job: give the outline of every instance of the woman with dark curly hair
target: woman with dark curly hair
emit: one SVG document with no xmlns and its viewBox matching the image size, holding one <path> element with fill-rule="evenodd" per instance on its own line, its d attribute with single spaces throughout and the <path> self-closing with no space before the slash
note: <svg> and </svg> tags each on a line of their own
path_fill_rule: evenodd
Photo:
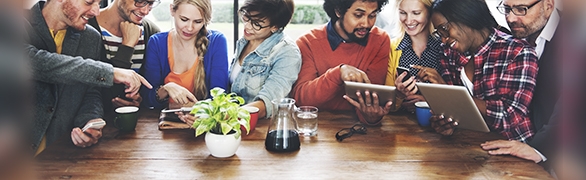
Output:
<svg viewBox="0 0 586 180">
<path fill-rule="evenodd" d="M 534 135 L 533 125 L 529 119 L 528 109 L 533 93 L 538 69 L 536 53 L 526 41 L 515 39 L 511 36 L 498 30 L 499 26 L 490 12 L 484 0 L 436 0 L 433 6 L 432 21 L 436 29 L 433 33 L 437 38 L 441 38 L 443 51 L 440 56 L 440 71 L 438 72 L 431 68 L 424 68 L 417 74 L 420 80 L 443 84 L 466 86 L 484 117 L 491 130 L 498 132 L 510 140 L 526 141 Z M 456 120 L 439 115 L 435 115 L 430 119 L 432 127 L 438 132 L 444 135 L 451 135 L 457 125 Z"/>
</svg>

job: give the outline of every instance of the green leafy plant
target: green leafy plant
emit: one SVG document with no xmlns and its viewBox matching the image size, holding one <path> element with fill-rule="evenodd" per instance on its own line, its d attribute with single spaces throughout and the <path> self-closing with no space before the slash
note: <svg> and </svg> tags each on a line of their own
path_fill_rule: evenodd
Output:
<svg viewBox="0 0 586 180">
<path fill-rule="evenodd" d="M 210 132 L 225 135 L 233 131 L 237 132 L 235 138 L 239 138 L 241 134 L 240 125 L 243 125 L 246 129 L 248 135 L 250 127 L 249 120 L 250 122 L 250 116 L 249 112 L 243 109 L 240 109 L 240 105 L 244 104 L 244 99 L 238 96 L 234 93 L 226 94 L 224 89 L 217 87 L 210 90 L 212 99 L 208 99 L 197 102 L 194 106 L 194 108 L 191 112 L 196 118 L 193 126 L 196 130 L 196 137 L 206 132 Z M 237 102 L 231 102 L 231 100 L 237 100 Z"/>
</svg>

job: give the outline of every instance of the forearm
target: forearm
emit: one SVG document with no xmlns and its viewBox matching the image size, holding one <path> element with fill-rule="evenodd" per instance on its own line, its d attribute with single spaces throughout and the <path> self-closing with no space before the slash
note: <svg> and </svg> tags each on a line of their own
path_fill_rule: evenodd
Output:
<svg viewBox="0 0 586 180">
<path fill-rule="evenodd" d="M 101 98 L 101 94 L 100 92 L 97 88 L 91 87 L 86 90 L 84 97 L 84 98 L 81 104 L 81 106 L 76 114 L 74 126 L 79 127 L 83 127 L 89 121 L 95 119 L 102 119 L 103 115 L 103 108 Z"/>
<path fill-rule="evenodd" d="M 319 77 L 313 78 L 301 77 L 304 75 L 303 71 L 299 74 L 300 82 L 299 80 L 293 90 L 294 91 L 293 96 L 297 101 L 298 105 L 310 105 L 319 106 L 335 98 L 342 98 L 336 96 L 342 89 L 344 83 L 341 78 L 340 70 L 339 66 L 335 66 L 337 67 L 331 68 Z"/>
<path fill-rule="evenodd" d="M 113 58 L 110 59 L 111 62 L 114 67 L 118 67 L 128 69 L 130 69 L 132 64 L 132 57 L 134 53 L 134 47 L 123 45 L 122 44 L 118 46 L 118 50 Z"/>
<path fill-rule="evenodd" d="M 79 84 L 79 83 L 91 86 L 106 87 L 112 86 L 114 82 L 114 70 L 112 65 L 102 62 L 89 59 L 84 59 L 81 57 L 75 57 L 53 53 L 44 50 L 40 50 L 31 45 L 26 45 L 25 50 L 31 61 L 31 66 L 33 70 L 33 78 L 36 80 L 49 83 L 60 84 Z"/>
<path fill-rule="evenodd" d="M 249 106 L 256 107 L 259 109 L 258 116 L 260 118 L 264 118 L 262 117 L 269 118 L 271 117 L 265 117 L 267 113 L 266 106 L 265 102 L 263 100 L 259 100 L 251 103 L 245 105 L 245 106 Z M 267 104 L 272 106 L 272 104 L 271 103 Z"/>
</svg>

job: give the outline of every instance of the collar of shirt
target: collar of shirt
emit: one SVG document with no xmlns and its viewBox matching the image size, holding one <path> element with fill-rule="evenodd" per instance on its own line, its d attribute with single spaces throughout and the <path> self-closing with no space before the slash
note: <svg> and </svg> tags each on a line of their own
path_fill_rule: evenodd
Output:
<svg viewBox="0 0 586 180">
<path fill-rule="evenodd" d="M 260 56 L 264 58 L 268 57 L 271 52 L 272 48 L 284 38 L 284 35 L 282 31 L 277 31 L 270 36 L 261 43 L 253 52 Z M 244 38 L 243 37 L 237 41 L 238 47 L 240 48 L 244 48 L 244 47 L 248 42 L 249 41 Z M 235 57 L 239 57 L 241 52 L 242 52 L 242 49 L 238 49 L 237 53 Z"/>
<path fill-rule="evenodd" d="M 327 30 L 327 35 L 328 41 L 333 52 L 342 42 L 347 43 L 352 43 L 352 41 L 347 41 L 342 38 L 335 30 L 332 24 L 333 23 L 331 20 L 329 23 L 328 21 L 326 32 Z M 357 42 L 357 44 L 364 46 L 368 45 L 367 44 L 367 41 L 362 41 L 364 42 Z"/>
<path fill-rule="evenodd" d="M 411 47 L 412 50 L 412 41 L 410 37 L 406 32 L 402 40 L 397 47 L 396 50 L 405 50 L 405 48 Z M 427 48 L 430 49 L 439 49 L 440 45 L 441 47 L 441 42 L 435 39 L 433 36 L 429 35 L 428 37 Z"/>
<path fill-rule="evenodd" d="M 556 30 L 559 23 L 560 16 L 557 10 L 554 10 L 546 24 L 536 40 L 536 45 L 535 49 L 537 54 L 537 57 L 540 58 L 543 52 L 545 45 L 546 42 L 551 41 L 554 35 Z"/>
</svg>

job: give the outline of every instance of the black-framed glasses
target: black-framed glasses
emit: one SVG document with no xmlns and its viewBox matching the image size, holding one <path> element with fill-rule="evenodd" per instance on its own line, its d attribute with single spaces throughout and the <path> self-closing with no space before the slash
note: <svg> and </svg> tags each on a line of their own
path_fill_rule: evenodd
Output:
<svg viewBox="0 0 586 180">
<path fill-rule="evenodd" d="M 261 21 L 253 19 L 250 18 L 250 16 L 246 11 L 242 10 L 240 12 L 241 19 L 243 23 L 243 24 L 250 23 L 251 23 L 252 28 L 257 31 L 259 31 L 265 28 L 269 27 L 271 26 L 264 26 L 260 25 L 260 23 Z"/>
<path fill-rule="evenodd" d="M 432 35 L 437 39 L 441 41 L 441 38 L 449 38 L 449 26 L 450 22 L 446 22 L 445 24 L 439 25 L 437 29 L 433 31 Z"/>
<path fill-rule="evenodd" d="M 528 6 L 524 5 L 515 6 L 511 7 L 506 5 L 501 4 L 503 3 L 502 0 L 497 8 L 499 12 L 505 15 L 509 15 L 511 11 L 516 15 L 518 16 L 522 16 L 526 15 L 528 10 L 543 0 L 539 0 L 534 3 Z"/>
<path fill-rule="evenodd" d="M 148 5 L 149 5 L 150 8 L 153 8 L 160 4 L 160 0 L 151 1 L 143 0 L 133 0 L 135 1 L 134 5 L 137 7 L 144 7 Z"/>
<path fill-rule="evenodd" d="M 366 127 L 360 124 L 356 124 L 350 128 L 345 128 L 341 130 L 336 133 L 336 138 L 338 141 L 342 141 L 347 138 L 351 137 L 354 133 L 362 134 L 366 134 L 367 129 L 366 128 Z"/>
</svg>

